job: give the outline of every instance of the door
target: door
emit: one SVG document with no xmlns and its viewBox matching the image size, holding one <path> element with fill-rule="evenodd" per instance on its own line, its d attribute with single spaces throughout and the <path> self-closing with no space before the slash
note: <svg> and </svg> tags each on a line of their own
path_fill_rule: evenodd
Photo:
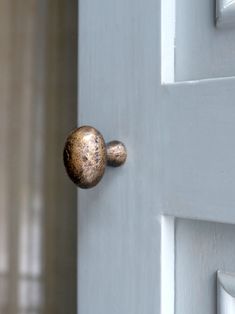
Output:
<svg viewBox="0 0 235 314">
<path fill-rule="evenodd" d="M 79 125 L 91 125 L 99 129 L 107 141 L 118 138 L 125 143 L 128 151 L 127 163 L 119 169 L 107 169 L 104 177 L 97 187 L 90 190 L 78 190 L 78 314 L 196 314 L 235 313 L 233 302 L 235 263 L 235 101 L 235 55 L 234 1 L 217 1 L 217 26 L 216 24 L 216 0 L 99 0 L 80 0 L 79 8 Z"/>
</svg>

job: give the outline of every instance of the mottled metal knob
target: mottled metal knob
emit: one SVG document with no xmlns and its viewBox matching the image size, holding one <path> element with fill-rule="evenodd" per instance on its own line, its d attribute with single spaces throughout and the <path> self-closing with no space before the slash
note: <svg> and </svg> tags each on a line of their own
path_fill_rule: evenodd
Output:
<svg viewBox="0 0 235 314">
<path fill-rule="evenodd" d="M 83 126 L 76 129 L 70 133 L 66 141 L 64 149 L 64 164 L 67 172 L 71 180 L 78 186 L 85 189 L 93 187 L 100 181 L 105 171 L 106 165 L 117 167 L 125 163 L 127 157 L 127 153 L 124 143 L 117 141 L 112 141 L 106 144 L 100 132 L 94 128 L 89 126 Z"/>
</svg>

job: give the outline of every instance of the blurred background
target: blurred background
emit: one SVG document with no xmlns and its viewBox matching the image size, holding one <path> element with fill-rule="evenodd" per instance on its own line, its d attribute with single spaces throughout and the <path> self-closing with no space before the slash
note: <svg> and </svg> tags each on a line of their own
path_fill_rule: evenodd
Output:
<svg viewBox="0 0 235 314">
<path fill-rule="evenodd" d="M 76 126 L 77 74 L 77 0 L 0 0 L 0 164 L 0 314 L 76 314 L 76 208 L 76 189 L 66 176 L 62 161 L 62 150 L 67 133 Z"/>
</svg>

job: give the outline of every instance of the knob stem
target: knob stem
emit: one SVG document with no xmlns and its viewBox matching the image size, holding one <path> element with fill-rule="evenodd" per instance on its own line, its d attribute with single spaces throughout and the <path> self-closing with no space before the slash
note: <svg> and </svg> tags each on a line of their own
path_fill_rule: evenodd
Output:
<svg viewBox="0 0 235 314">
<path fill-rule="evenodd" d="M 127 151 L 125 146 L 122 142 L 115 140 L 106 144 L 107 163 L 108 166 L 117 167 L 118 167 L 124 164 L 126 160 L 127 156 Z"/>
</svg>

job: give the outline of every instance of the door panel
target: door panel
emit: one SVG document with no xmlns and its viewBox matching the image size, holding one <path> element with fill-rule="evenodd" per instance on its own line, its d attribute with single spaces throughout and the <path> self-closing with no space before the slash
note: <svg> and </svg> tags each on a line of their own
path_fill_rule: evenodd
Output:
<svg viewBox="0 0 235 314">
<path fill-rule="evenodd" d="M 200 308 L 200 314 L 212 314 L 216 313 L 217 301 L 218 303 L 216 291 L 217 270 L 221 270 L 229 272 L 234 270 L 235 258 L 235 250 L 234 246 L 235 234 L 235 226 L 231 224 L 226 224 L 184 219 L 176 219 L 175 224 L 175 285 L 175 313 L 180 314 L 193 313 L 197 314 Z"/>
<path fill-rule="evenodd" d="M 235 75 L 234 54 L 235 47 L 234 36 L 234 29 L 235 21 L 234 8 L 235 6 L 233 1 L 219 0 L 200 0 L 196 1 L 190 0 L 166 0 L 162 2 L 162 27 L 163 71 L 168 73 L 164 73 L 163 81 L 168 82 L 206 79 L 226 77 L 231 77 Z M 223 2 L 224 9 L 222 11 L 224 15 L 229 17 L 229 24 L 225 26 L 228 22 L 225 17 L 221 18 L 220 24 L 226 24 L 215 27 L 216 15 L 216 3 Z M 168 72 L 173 72 L 170 76 Z"/>
<path fill-rule="evenodd" d="M 194 263 L 193 255 L 183 255 L 191 242 L 195 247 L 194 253 L 201 248 L 194 243 L 194 233 L 198 244 L 204 236 L 209 251 L 216 223 L 221 223 L 221 235 L 226 238 L 233 237 L 235 218 L 235 199 L 233 191 L 235 180 L 235 168 L 234 131 L 235 133 L 234 78 L 221 79 L 226 73 L 218 69 L 218 79 L 205 80 L 190 82 L 176 82 L 175 53 L 171 41 L 175 32 L 167 31 L 167 22 L 162 20 L 166 2 L 162 7 L 160 1 L 129 0 L 109 1 L 80 0 L 79 13 L 79 125 L 86 124 L 91 125 L 99 129 L 107 140 L 114 138 L 122 140 L 128 148 L 128 160 L 121 169 L 108 169 L 101 183 L 92 190 L 79 190 L 78 195 L 79 224 L 78 229 L 78 314 L 108 313 L 139 314 L 181 314 L 182 308 L 190 313 L 196 313 L 180 290 L 182 285 L 189 286 L 189 281 L 184 282 L 177 281 L 178 276 L 186 281 L 190 275 L 186 276 L 176 262 L 187 259 L 189 273 L 193 271 Z M 223 264 L 218 254 L 218 263 L 210 264 L 210 256 L 205 256 L 205 265 L 210 265 L 210 272 L 200 273 L 191 284 L 196 286 L 196 282 L 203 274 L 206 287 L 211 288 L 206 300 L 195 297 L 194 293 L 190 296 L 194 303 L 200 299 L 201 303 L 197 313 L 214 313 L 216 300 L 216 280 L 210 280 L 216 276 L 218 268 Z M 176 218 L 176 238 L 183 238 L 183 242 L 177 240 L 178 249 L 176 255 L 171 252 L 175 237 L 170 237 L 162 242 L 161 232 L 165 230 L 162 221 L 162 215 L 170 215 Z M 174 290 L 169 294 L 164 294 L 167 278 L 171 281 Z M 235 272 L 232 254 L 228 262 L 229 271 Z M 222 54 L 220 62 L 224 64 L 232 61 Z M 173 17 L 173 25 L 177 16 L 175 10 L 170 10 Z M 168 266 L 171 267 L 170 276 L 164 277 Z M 168 307 L 169 312 L 163 312 L 168 301 L 173 305 Z M 206 71 L 206 78 L 211 77 L 210 71 Z M 191 73 L 186 79 L 194 78 Z M 223 240 L 217 250 L 223 245 Z M 178 300 L 175 307 L 174 300 Z"/>
<path fill-rule="evenodd" d="M 215 26 L 215 12 L 216 0 L 199 0 L 195 1 L 191 0 L 174 0 L 176 3 L 176 45 L 175 56 L 176 66 L 175 64 L 176 81 L 181 81 L 225 77 L 229 77 L 235 75 L 234 51 L 235 47 L 234 34 L 234 27 L 228 27 L 222 30 Z"/>
</svg>

